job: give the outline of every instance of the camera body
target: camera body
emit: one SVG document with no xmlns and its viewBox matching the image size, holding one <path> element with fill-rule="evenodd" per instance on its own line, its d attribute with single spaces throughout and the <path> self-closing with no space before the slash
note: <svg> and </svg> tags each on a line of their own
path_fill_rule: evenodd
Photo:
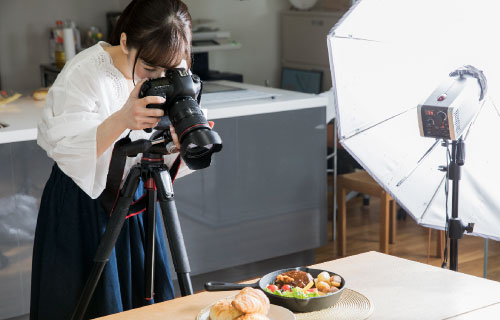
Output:
<svg viewBox="0 0 500 320">
<path fill-rule="evenodd" d="M 148 96 L 160 96 L 166 99 L 165 104 L 151 104 L 146 107 L 151 108 L 156 108 L 163 109 L 165 114 L 158 125 L 155 129 L 162 130 L 167 130 L 171 122 L 175 129 L 181 141 L 182 139 L 181 135 L 194 122 L 205 127 L 209 127 L 204 115 L 199 106 L 202 84 L 200 78 L 196 75 L 191 74 L 189 70 L 183 69 L 173 69 L 166 72 L 165 77 L 148 80 L 142 85 L 139 96 L 141 98 Z M 182 120 L 186 120 L 189 118 L 187 122 Z"/>
<path fill-rule="evenodd" d="M 160 96 L 166 99 L 165 103 L 161 104 L 151 104 L 146 107 L 151 108 L 158 108 L 164 110 L 164 115 L 155 129 L 159 130 L 168 131 L 170 124 L 173 126 L 181 144 L 181 155 L 190 169 L 200 169 L 209 166 L 212 153 L 222 150 L 222 142 L 218 134 L 211 129 L 199 105 L 201 99 L 202 89 L 202 83 L 200 79 L 197 75 L 193 75 L 190 71 L 182 68 L 175 68 L 167 71 L 164 77 L 146 81 L 142 86 L 139 94 L 139 98 L 150 96 Z"/>
</svg>

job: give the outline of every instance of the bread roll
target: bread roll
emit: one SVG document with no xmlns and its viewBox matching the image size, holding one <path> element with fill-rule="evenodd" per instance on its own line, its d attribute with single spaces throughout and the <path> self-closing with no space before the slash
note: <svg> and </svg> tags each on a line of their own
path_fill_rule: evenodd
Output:
<svg viewBox="0 0 500 320">
<path fill-rule="evenodd" d="M 235 297 L 232 304 L 235 308 L 243 313 L 259 313 L 267 316 L 270 306 L 270 302 L 266 295 L 260 290 L 255 289 L 248 287 L 240 291 Z"/>
<path fill-rule="evenodd" d="M 49 88 L 41 88 L 34 91 L 32 96 L 34 100 L 40 101 L 45 100 L 48 92 Z"/>
<path fill-rule="evenodd" d="M 242 313 L 233 307 L 230 299 L 224 299 L 219 301 L 212 306 L 210 310 L 210 319 L 213 320 L 233 320 L 238 318 Z"/>
<path fill-rule="evenodd" d="M 268 317 L 262 314 L 256 313 L 250 313 L 243 315 L 237 318 L 236 320 L 270 320 Z"/>
</svg>

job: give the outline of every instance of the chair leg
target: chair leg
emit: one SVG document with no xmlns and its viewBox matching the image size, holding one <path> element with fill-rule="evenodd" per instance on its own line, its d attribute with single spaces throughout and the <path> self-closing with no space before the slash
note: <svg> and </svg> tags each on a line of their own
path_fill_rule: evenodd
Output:
<svg viewBox="0 0 500 320">
<path fill-rule="evenodd" d="M 437 239 L 436 252 L 436 256 L 442 259 L 444 259 L 444 248 L 445 236 L 445 232 L 441 230 L 437 230 Z"/>
<path fill-rule="evenodd" d="M 337 252 L 339 256 L 346 256 L 346 191 L 341 185 L 337 184 L 337 208 L 338 212 L 337 212 L 339 220 L 337 224 Z"/>
<path fill-rule="evenodd" d="M 389 243 L 391 244 L 395 244 L 396 238 L 396 221 L 397 217 L 396 210 L 397 205 L 395 200 L 393 199 L 391 200 L 390 201 L 390 216 L 389 235 Z"/>
<path fill-rule="evenodd" d="M 389 252 L 389 208 L 390 196 L 383 190 L 380 197 L 381 202 L 380 211 L 380 252 L 388 254 Z"/>
<path fill-rule="evenodd" d="M 430 253 L 431 249 L 430 250 L 431 245 L 432 231 L 432 230 L 430 227 L 428 230 L 428 237 L 427 248 L 426 263 L 429 264 Z"/>
</svg>

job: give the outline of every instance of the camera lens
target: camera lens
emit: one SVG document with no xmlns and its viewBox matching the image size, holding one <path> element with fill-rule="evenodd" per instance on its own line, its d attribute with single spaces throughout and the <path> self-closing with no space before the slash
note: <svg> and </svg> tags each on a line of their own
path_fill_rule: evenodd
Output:
<svg viewBox="0 0 500 320">
<path fill-rule="evenodd" d="M 185 156 L 191 158 L 197 158 L 202 157 L 208 155 L 211 151 L 213 147 L 213 143 L 205 146 L 199 146 L 192 144 L 191 144 L 187 147 Z"/>
</svg>

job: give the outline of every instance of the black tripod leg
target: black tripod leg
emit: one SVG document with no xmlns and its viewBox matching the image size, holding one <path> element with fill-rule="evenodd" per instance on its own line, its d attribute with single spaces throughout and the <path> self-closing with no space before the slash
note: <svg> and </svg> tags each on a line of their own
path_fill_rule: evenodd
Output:
<svg viewBox="0 0 500 320">
<path fill-rule="evenodd" d="M 187 252 L 185 246 L 181 228 L 174 200 L 174 196 L 171 179 L 168 171 L 154 171 L 153 175 L 157 188 L 158 196 L 171 253 L 175 270 L 178 276 L 179 285 L 182 296 L 191 295 L 193 292 L 190 275 L 190 267 Z"/>
<path fill-rule="evenodd" d="M 145 253 L 145 285 L 144 290 L 145 299 L 148 300 L 153 299 L 154 295 L 154 264 L 155 242 L 156 209 L 156 191 L 154 187 L 154 182 L 151 177 L 145 184 L 146 193 L 147 199 L 145 217 L 146 228 L 145 229 L 146 244 Z"/>
<path fill-rule="evenodd" d="M 134 166 L 128 175 L 111 216 L 107 224 L 106 229 L 99 243 L 94 260 L 94 264 L 88 277 L 86 283 L 72 317 L 73 320 L 80 320 L 84 318 L 88 305 L 101 276 L 103 270 L 110 256 L 120 233 L 131 203 L 139 182 L 140 176 L 140 168 Z"/>
</svg>

